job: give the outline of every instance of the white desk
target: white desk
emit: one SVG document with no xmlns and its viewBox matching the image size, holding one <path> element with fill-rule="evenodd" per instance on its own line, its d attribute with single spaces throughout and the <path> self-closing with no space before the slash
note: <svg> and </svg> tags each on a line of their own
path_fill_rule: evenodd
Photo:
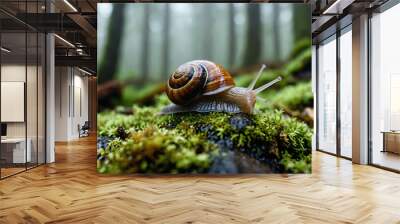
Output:
<svg viewBox="0 0 400 224">
<path fill-rule="evenodd" d="M 8 147 L 13 145 L 12 152 L 13 150 L 13 158 L 12 162 L 15 163 L 20 163 L 31 162 L 31 148 L 32 142 L 30 138 L 27 138 L 27 142 L 26 153 L 25 155 L 25 138 L 3 138 L 2 136 L 1 143 L 3 148 L 4 146 Z"/>
</svg>

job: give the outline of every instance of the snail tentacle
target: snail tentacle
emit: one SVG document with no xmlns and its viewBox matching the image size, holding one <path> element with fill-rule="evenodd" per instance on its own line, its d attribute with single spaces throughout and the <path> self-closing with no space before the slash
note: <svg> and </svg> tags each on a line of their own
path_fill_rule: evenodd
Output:
<svg viewBox="0 0 400 224">
<path fill-rule="evenodd" d="M 255 86 L 256 83 L 262 74 L 263 70 L 267 67 L 265 66 L 267 65 L 263 64 L 259 71 L 257 75 L 252 81 L 248 87 L 249 90 L 253 90 Z"/>
<path fill-rule="evenodd" d="M 265 84 L 262 86 L 254 90 L 254 91 L 256 94 L 256 95 L 260 93 L 271 86 L 278 82 L 282 80 L 282 78 L 283 77 L 279 76 L 278 77 L 270 82 L 269 82 L 266 84 Z"/>
</svg>

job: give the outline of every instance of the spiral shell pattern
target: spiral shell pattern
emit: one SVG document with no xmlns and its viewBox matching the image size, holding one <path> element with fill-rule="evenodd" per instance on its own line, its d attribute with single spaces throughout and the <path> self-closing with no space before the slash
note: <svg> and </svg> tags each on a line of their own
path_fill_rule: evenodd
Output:
<svg viewBox="0 0 400 224">
<path fill-rule="evenodd" d="M 193 101 L 197 97 L 201 95 L 211 95 L 220 93 L 234 86 L 234 81 L 230 74 L 221 66 L 209 61 L 203 60 L 197 60 L 188 62 L 178 67 L 168 80 L 166 93 L 172 102 L 179 105 L 186 105 Z"/>
</svg>

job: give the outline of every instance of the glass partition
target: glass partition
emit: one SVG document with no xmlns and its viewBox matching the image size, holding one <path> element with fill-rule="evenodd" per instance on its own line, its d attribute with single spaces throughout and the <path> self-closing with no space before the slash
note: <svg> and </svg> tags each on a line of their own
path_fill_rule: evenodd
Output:
<svg viewBox="0 0 400 224">
<path fill-rule="evenodd" d="M 26 87 L 27 68 L 26 63 L 27 59 L 26 36 L 26 32 L 16 32 L 4 33 L 1 34 L 1 44 L 2 48 L 1 65 L 1 116 L 2 134 L 1 141 L 2 177 L 6 177 L 25 170 L 26 168 L 26 162 L 31 162 L 31 153 L 26 136 L 27 131 L 26 120 Z"/>
<path fill-rule="evenodd" d="M 1 179 L 37 166 L 37 165 L 45 163 L 45 62 L 46 55 L 45 48 L 45 35 L 39 31 L 10 16 L 0 12 L 0 45 L 1 49 L 0 66 L 0 103 L 1 138 L 0 151 L 0 177 Z M 18 3 L 19 9 L 23 12 L 35 13 L 44 9 L 39 4 L 43 5 L 43 1 L 39 1 L 29 2 L 27 7 L 25 0 Z"/>
<path fill-rule="evenodd" d="M 318 64 L 318 103 L 318 149 L 327 152 L 336 154 L 336 74 L 336 36 L 333 36 L 319 45 L 317 54 L 318 54 L 317 62 Z"/>
<path fill-rule="evenodd" d="M 399 98 L 400 92 L 400 66 L 398 54 L 400 51 L 400 32 L 398 28 L 398 21 L 400 21 L 400 5 L 397 5 L 379 14 L 373 15 L 371 22 L 372 35 L 371 40 L 371 85 L 370 112 L 371 126 L 370 135 L 372 143 L 371 154 L 371 162 L 376 165 L 400 171 L 400 102 Z"/>
</svg>

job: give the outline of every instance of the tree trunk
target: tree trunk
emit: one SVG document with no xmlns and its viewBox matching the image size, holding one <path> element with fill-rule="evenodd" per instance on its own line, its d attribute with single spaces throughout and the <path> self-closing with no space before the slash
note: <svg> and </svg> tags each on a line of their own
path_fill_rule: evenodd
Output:
<svg viewBox="0 0 400 224">
<path fill-rule="evenodd" d="M 228 58 L 228 63 L 231 68 L 234 66 L 236 53 L 236 30 L 234 18 L 235 14 L 234 9 L 234 4 L 230 2 L 228 12 L 229 10 L 229 31 L 228 50 L 229 53 Z"/>
<path fill-rule="evenodd" d="M 214 24 L 213 17 L 213 4 L 205 4 L 203 7 L 203 14 L 202 12 L 203 18 L 202 18 L 204 22 L 203 22 L 201 30 L 200 30 L 203 35 L 203 45 L 202 43 L 203 49 L 203 57 L 208 60 L 213 60 L 213 22 Z"/>
<path fill-rule="evenodd" d="M 148 72 L 149 65 L 148 67 L 149 61 L 149 42 L 150 22 L 150 4 L 144 4 L 144 15 L 143 22 L 142 39 L 142 43 L 141 64 L 141 78 L 142 82 L 146 82 L 149 75 Z"/>
<path fill-rule="evenodd" d="M 169 54 L 170 42 L 169 38 L 170 34 L 170 6 L 169 4 L 165 4 L 163 20 L 164 24 L 163 25 L 163 48 L 162 65 L 161 80 L 164 80 L 167 73 L 168 76 L 169 74 Z"/>
<path fill-rule="evenodd" d="M 243 66 L 247 66 L 259 63 L 261 52 L 262 47 L 261 30 L 261 21 L 260 4 L 249 3 L 247 7 L 247 38 L 245 52 L 244 57 Z"/>
<path fill-rule="evenodd" d="M 293 27 L 294 37 L 294 41 L 296 42 L 304 38 L 310 38 L 311 32 L 310 33 L 311 15 L 310 6 L 306 5 L 303 5 L 293 4 L 293 13 L 294 23 Z"/>
<path fill-rule="evenodd" d="M 273 4 L 272 22 L 273 30 L 273 42 L 274 50 L 273 48 L 274 57 L 275 61 L 280 61 L 281 59 L 281 48 L 280 43 L 281 45 L 280 38 L 280 29 L 279 24 L 280 26 L 280 21 L 279 4 Z"/>
<path fill-rule="evenodd" d="M 119 57 L 125 20 L 124 14 L 125 10 L 125 4 L 115 4 L 113 7 L 107 30 L 107 35 L 106 42 L 104 48 L 103 55 L 100 62 L 98 74 L 98 80 L 99 84 L 107 82 L 115 79 L 115 75 L 117 68 Z"/>
</svg>

